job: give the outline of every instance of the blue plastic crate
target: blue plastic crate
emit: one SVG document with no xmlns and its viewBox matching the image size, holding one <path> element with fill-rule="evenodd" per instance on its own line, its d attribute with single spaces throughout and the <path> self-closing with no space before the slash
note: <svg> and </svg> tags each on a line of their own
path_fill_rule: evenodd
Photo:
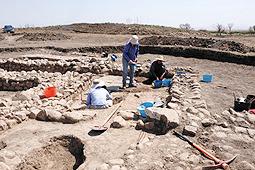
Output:
<svg viewBox="0 0 255 170">
<path fill-rule="evenodd" d="M 156 88 L 160 88 L 162 85 L 162 80 L 154 80 L 153 83 L 153 87 Z"/>
<path fill-rule="evenodd" d="M 207 82 L 208 83 L 213 81 L 213 75 L 211 74 L 204 74 L 202 77 L 202 81 L 205 82 Z"/>
</svg>

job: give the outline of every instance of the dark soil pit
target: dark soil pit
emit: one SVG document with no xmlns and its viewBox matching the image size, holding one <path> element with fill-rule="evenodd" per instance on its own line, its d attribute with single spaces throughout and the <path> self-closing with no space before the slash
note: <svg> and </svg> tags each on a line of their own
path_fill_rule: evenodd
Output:
<svg viewBox="0 0 255 170">
<path fill-rule="evenodd" d="M 84 145 L 79 138 L 77 138 L 73 136 L 62 136 L 60 137 L 56 137 L 51 139 L 48 145 L 40 149 L 36 150 L 35 150 L 23 159 L 22 163 L 18 165 L 17 170 L 36 170 L 34 169 L 41 170 L 74 170 L 78 168 L 85 160 L 86 158 L 84 155 L 83 148 L 84 150 Z"/>
</svg>

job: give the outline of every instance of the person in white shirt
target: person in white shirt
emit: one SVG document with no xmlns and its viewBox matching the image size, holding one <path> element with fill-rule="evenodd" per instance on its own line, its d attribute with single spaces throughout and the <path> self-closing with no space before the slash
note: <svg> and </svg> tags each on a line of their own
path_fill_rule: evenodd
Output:
<svg viewBox="0 0 255 170">
<path fill-rule="evenodd" d="M 86 103 L 88 108 L 95 109 L 102 109 L 107 108 L 112 106 L 112 97 L 106 88 L 105 82 L 96 80 L 93 82 L 93 86 L 91 88 L 89 93 L 88 94 Z"/>
</svg>

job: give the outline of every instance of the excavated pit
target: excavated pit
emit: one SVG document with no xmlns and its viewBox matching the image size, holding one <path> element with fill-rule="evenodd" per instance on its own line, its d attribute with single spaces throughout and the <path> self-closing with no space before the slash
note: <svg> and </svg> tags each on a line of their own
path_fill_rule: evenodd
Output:
<svg viewBox="0 0 255 170">
<path fill-rule="evenodd" d="M 72 136 L 63 136 L 59 137 L 55 137 L 51 139 L 48 145 L 40 149 L 36 150 L 35 150 L 24 158 L 22 162 L 18 165 L 16 169 L 19 170 L 36 170 L 34 169 L 41 170 L 74 170 L 78 168 L 86 159 L 86 158 L 84 154 L 84 145 L 80 139 L 76 137 Z"/>
</svg>

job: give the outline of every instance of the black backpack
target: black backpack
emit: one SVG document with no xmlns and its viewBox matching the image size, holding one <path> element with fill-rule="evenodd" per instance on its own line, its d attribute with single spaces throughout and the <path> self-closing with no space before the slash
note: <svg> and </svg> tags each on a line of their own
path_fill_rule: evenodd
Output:
<svg viewBox="0 0 255 170">
<path fill-rule="evenodd" d="M 255 109 L 255 95 L 247 95 L 247 96 L 245 100 L 246 101 L 242 101 L 238 100 L 241 98 L 235 98 L 234 105 L 234 110 L 238 112 L 241 112 L 245 110 L 248 111 L 250 109 Z"/>
</svg>

